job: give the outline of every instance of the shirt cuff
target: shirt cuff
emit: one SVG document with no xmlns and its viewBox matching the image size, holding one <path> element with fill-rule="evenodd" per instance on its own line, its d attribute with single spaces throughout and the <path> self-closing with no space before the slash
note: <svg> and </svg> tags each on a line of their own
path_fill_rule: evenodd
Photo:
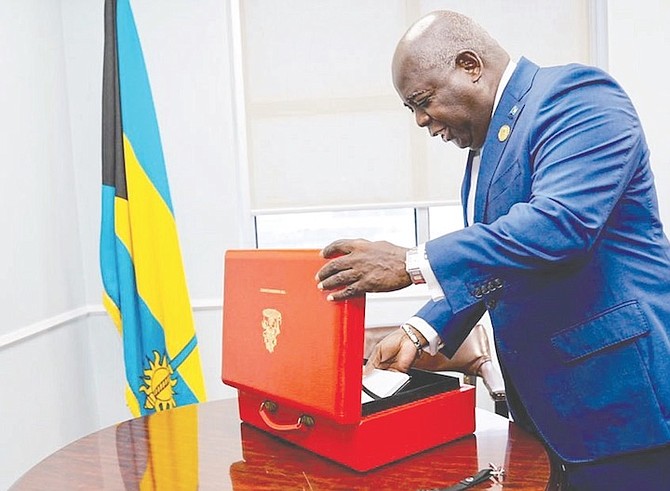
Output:
<svg viewBox="0 0 670 491">
<path fill-rule="evenodd" d="M 405 322 L 421 333 L 428 343 L 428 345 L 422 348 L 423 351 L 428 353 L 432 356 L 436 355 L 439 350 L 442 346 L 442 342 L 436 330 L 422 318 L 415 316 Z"/>
<path fill-rule="evenodd" d="M 428 288 L 429 293 L 434 302 L 435 301 L 445 299 L 445 294 L 433 271 L 425 251 L 425 243 L 417 246 L 416 260 Z"/>
</svg>

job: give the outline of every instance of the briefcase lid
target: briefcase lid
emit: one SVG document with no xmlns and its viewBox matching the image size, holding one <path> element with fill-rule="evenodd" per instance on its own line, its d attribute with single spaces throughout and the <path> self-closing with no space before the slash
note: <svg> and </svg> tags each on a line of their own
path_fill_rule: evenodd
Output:
<svg viewBox="0 0 670 491">
<path fill-rule="evenodd" d="M 228 250 L 225 254 L 223 324 L 222 381 L 230 386 L 267 395 L 268 399 L 303 409 L 307 413 L 320 414 L 341 423 L 355 423 L 361 419 L 361 387 L 363 355 L 365 298 L 336 302 L 326 301 L 327 292 L 318 291 L 315 274 L 326 263 L 317 250 L 305 250 Z"/>
</svg>

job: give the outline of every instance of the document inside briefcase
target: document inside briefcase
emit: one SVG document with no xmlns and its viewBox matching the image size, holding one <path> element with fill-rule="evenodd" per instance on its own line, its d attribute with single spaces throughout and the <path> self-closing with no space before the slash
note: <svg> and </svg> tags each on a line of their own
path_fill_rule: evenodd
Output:
<svg viewBox="0 0 670 491">
<path fill-rule="evenodd" d="M 366 383 L 366 378 L 363 379 L 362 408 L 362 415 L 365 416 L 391 408 L 402 405 L 444 392 L 458 389 L 461 386 L 458 378 L 451 376 L 419 369 L 410 369 L 407 375 L 409 376 L 400 387 L 389 396 L 383 397 L 373 391 Z"/>
</svg>

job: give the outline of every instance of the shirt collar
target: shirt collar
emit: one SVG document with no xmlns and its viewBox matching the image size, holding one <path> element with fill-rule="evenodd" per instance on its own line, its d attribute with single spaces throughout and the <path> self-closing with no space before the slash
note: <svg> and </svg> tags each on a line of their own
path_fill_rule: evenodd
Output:
<svg viewBox="0 0 670 491">
<path fill-rule="evenodd" d="M 494 114 L 503 92 L 507 85 L 517 65 L 518 64 L 510 59 L 510 60 L 499 82 L 495 98 L 492 112 L 492 116 Z"/>
</svg>

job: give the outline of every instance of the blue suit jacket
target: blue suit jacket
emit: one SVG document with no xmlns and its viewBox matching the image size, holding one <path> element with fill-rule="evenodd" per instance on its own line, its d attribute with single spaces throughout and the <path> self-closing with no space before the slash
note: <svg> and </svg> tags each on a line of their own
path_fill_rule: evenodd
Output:
<svg viewBox="0 0 670 491">
<path fill-rule="evenodd" d="M 444 342 L 446 355 L 452 355 L 485 309 L 489 309 L 511 409 L 516 420 L 531 426 L 560 457 L 569 462 L 584 462 L 670 443 L 670 247 L 660 224 L 649 153 L 637 114 L 625 93 L 604 71 L 579 65 L 541 68 L 522 58 L 501 97 L 484 144 L 475 202 L 475 225 L 426 243 L 428 259 L 446 295 L 446 301 L 430 302 L 417 314 L 435 327 Z M 511 131 L 506 138 L 500 128 L 507 125 Z"/>
</svg>

